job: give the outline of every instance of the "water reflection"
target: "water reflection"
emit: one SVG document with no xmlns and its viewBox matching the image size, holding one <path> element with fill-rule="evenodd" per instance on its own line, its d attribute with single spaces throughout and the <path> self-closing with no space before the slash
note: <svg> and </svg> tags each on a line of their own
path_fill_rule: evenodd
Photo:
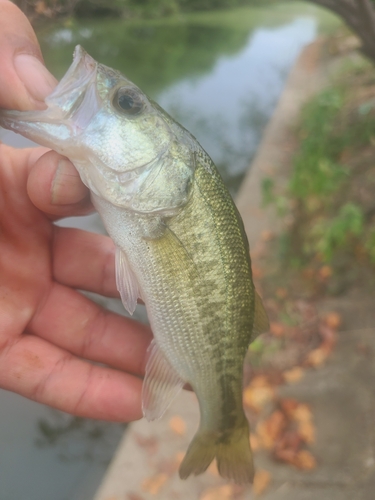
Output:
<svg viewBox="0 0 375 500">
<path fill-rule="evenodd" d="M 76 417 L 51 409 L 45 417 L 38 419 L 37 432 L 37 436 L 35 440 L 36 446 L 42 449 L 54 447 L 58 458 L 66 462 L 81 461 L 95 462 L 101 464 L 108 465 L 113 455 L 113 451 L 117 444 L 126 426 L 125 424 L 111 425 L 105 422 Z"/>
<path fill-rule="evenodd" d="M 286 76 L 302 47 L 313 40 L 316 34 L 316 24 L 314 20 L 300 17 L 288 25 L 274 29 L 259 29 L 249 36 L 244 48 L 235 55 L 219 57 L 212 70 L 207 74 L 198 78 L 193 76 L 170 86 L 158 95 L 158 102 L 198 138 L 202 145 L 210 154 L 233 193 L 237 190 L 244 174 L 249 165 L 259 143 L 262 132 L 272 113 L 285 82 Z"/>
</svg>

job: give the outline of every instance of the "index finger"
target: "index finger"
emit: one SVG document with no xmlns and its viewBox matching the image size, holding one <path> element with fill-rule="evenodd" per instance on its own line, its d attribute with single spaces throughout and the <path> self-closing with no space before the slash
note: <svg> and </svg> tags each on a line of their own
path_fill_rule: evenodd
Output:
<svg viewBox="0 0 375 500">
<path fill-rule="evenodd" d="M 44 101 L 45 97 L 51 93 L 57 82 L 44 66 L 43 59 L 37 39 L 32 27 L 26 17 L 17 6 L 7 0 L 0 0 L 0 107 L 20 110 L 41 109 L 45 108 Z"/>
</svg>

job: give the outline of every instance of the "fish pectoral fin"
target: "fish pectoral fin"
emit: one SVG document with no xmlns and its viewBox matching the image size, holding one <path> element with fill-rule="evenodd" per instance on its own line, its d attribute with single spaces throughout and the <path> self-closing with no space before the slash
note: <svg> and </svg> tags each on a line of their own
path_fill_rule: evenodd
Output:
<svg viewBox="0 0 375 500">
<path fill-rule="evenodd" d="M 169 362 L 154 340 L 150 344 L 149 350 L 150 354 L 146 367 L 146 373 L 142 390 L 142 407 L 144 416 L 149 420 L 155 420 L 161 417 L 167 409 L 172 401 L 182 389 L 184 382 Z"/>
<path fill-rule="evenodd" d="M 116 275 L 116 285 L 121 297 L 122 302 L 127 311 L 132 315 L 136 307 L 138 297 L 140 297 L 140 292 L 138 282 L 136 277 L 128 262 L 126 255 L 118 246 L 116 249 L 115 261 Z"/>
<path fill-rule="evenodd" d="M 268 317 L 263 305 L 262 300 L 255 290 L 255 300 L 254 319 L 254 323 L 251 338 L 251 342 L 260 334 L 269 331 L 269 322 Z"/>
</svg>

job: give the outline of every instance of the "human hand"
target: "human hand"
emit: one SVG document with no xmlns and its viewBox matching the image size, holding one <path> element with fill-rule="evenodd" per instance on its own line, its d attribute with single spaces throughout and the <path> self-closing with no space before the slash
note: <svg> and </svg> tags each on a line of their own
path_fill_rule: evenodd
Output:
<svg viewBox="0 0 375 500">
<path fill-rule="evenodd" d="M 79 293 L 76 289 L 88 290 L 111 297 L 118 296 L 115 283 L 114 258 L 114 246 L 110 238 L 79 230 L 57 227 L 52 222 L 61 217 L 86 214 L 93 210 L 87 189 L 81 182 L 77 172 L 68 160 L 54 152 L 39 148 L 17 150 L 0 144 L 0 387 L 76 415 L 118 421 L 130 421 L 141 417 L 141 379 L 144 369 L 145 352 L 151 339 L 151 333 L 148 327 L 105 310 Z M 52 90 L 56 82 L 42 64 L 42 58 L 34 32 L 24 15 L 8 0 L 0 1 L 0 107 L 25 110 L 44 107 L 43 100 Z M 95 365 L 90 361 L 103 363 L 108 366 Z"/>
</svg>

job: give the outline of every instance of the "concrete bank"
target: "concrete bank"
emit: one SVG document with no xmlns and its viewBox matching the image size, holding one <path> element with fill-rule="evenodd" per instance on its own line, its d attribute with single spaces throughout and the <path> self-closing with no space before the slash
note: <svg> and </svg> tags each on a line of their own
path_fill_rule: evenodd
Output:
<svg viewBox="0 0 375 500">
<path fill-rule="evenodd" d="M 184 392 L 174 402 L 160 421 L 151 423 L 141 420 L 129 426 L 94 500 L 149 500 L 153 499 L 180 500 L 212 500 L 249 499 L 253 497 L 250 487 L 244 490 L 228 484 L 218 477 L 214 467 L 210 467 L 206 474 L 183 481 L 178 478 L 177 469 L 198 425 L 199 413 L 195 394 Z M 343 493 L 349 478 L 342 470 L 343 454 L 340 460 L 342 434 L 352 429 L 358 416 L 358 424 L 370 432 L 368 411 L 372 411 L 370 394 L 365 390 L 363 412 L 359 415 L 350 405 L 350 399 L 355 405 L 360 404 L 354 385 L 345 397 L 343 389 L 349 386 L 350 374 L 341 379 L 345 365 L 345 352 L 353 347 L 353 338 L 348 334 L 338 348 L 336 357 L 329 368 L 312 373 L 291 389 L 286 388 L 285 392 L 311 402 L 321 408 L 317 424 L 319 437 L 321 432 L 332 442 L 332 452 L 327 452 L 322 441 L 317 444 L 317 456 L 325 462 L 314 472 L 307 475 L 287 467 L 275 464 L 265 456 L 255 456 L 256 465 L 271 472 L 272 482 L 264 497 L 265 500 L 292 500 L 319 499 L 373 498 L 352 495 L 356 487 L 352 481 L 348 495 Z M 261 146 L 237 198 L 237 204 L 244 220 L 253 255 L 262 244 L 262 232 L 267 231 L 277 231 L 279 223 L 271 209 L 262 209 L 261 186 L 263 177 L 271 175 L 279 185 L 287 184 L 288 168 L 294 150 L 291 146 L 292 130 L 297 122 L 302 105 L 327 82 L 327 68 L 320 61 L 322 43 L 318 41 L 305 48 L 291 73 L 272 119 L 267 127 Z M 357 447 L 352 445 L 350 451 L 363 453 L 362 465 L 354 468 L 351 459 L 345 463 L 345 467 L 351 467 L 353 473 L 367 478 L 370 470 L 375 464 L 371 450 L 370 435 L 367 444 L 361 440 Z M 335 423 L 330 419 L 327 431 L 324 406 L 328 401 L 332 417 L 341 416 L 342 432 L 335 434 Z M 360 331 L 366 343 L 372 334 L 370 324 L 375 318 L 368 318 L 367 329 Z M 349 423 L 345 421 L 343 406 L 347 408 Z M 327 377 L 335 381 L 330 385 L 326 383 Z M 328 465 L 324 460 L 325 452 L 329 456 Z M 369 380 L 375 382 L 373 370 Z M 356 382 L 363 375 L 357 374 Z"/>
</svg>

